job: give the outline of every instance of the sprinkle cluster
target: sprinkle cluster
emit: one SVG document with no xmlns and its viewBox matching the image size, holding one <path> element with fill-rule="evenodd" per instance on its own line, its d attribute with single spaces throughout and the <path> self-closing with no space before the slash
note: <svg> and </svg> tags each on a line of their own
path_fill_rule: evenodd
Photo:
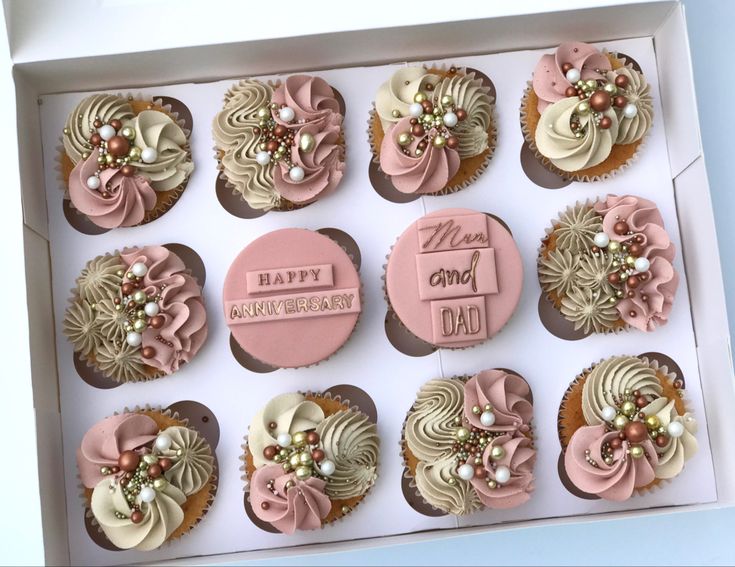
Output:
<svg viewBox="0 0 735 567">
<path fill-rule="evenodd" d="M 335 472 L 335 463 L 328 459 L 320 445 L 320 438 L 316 431 L 299 431 L 291 435 L 287 433 L 281 433 L 276 436 L 277 444 L 264 447 L 263 454 L 266 459 L 281 464 L 285 473 L 293 472 L 298 480 L 305 481 L 313 476 L 329 481 L 329 477 Z M 287 490 L 295 485 L 294 481 L 290 480 L 285 485 Z M 276 430 L 277 424 L 273 422 L 268 425 L 271 431 Z"/>
<path fill-rule="evenodd" d="M 294 145 L 296 131 L 277 122 L 273 116 L 277 115 L 284 123 L 292 123 L 296 117 L 293 109 L 284 104 L 280 105 L 272 102 L 268 105 L 260 108 L 257 113 L 259 120 L 259 125 L 253 128 L 253 132 L 258 138 L 258 151 L 256 155 L 256 162 L 265 167 L 273 162 L 282 162 L 286 164 L 290 179 L 295 182 L 303 181 L 305 174 L 304 169 L 292 162 L 290 148 Z M 299 146 L 300 150 L 306 153 L 313 151 L 316 145 L 315 137 L 307 132 L 301 132 Z M 298 121 L 303 124 L 303 119 Z"/>
</svg>

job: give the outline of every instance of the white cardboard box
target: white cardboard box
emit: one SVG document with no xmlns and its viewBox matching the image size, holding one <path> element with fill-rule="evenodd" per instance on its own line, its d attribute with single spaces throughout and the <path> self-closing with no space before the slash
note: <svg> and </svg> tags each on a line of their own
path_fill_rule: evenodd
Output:
<svg viewBox="0 0 735 567">
<path fill-rule="evenodd" d="M 23 332 L 27 319 L 31 349 L 20 331 L 4 342 L 15 347 L 9 370 L 29 405 L 15 408 L 20 426 L 37 432 L 37 460 L 27 459 L 23 464 L 39 482 L 40 531 L 47 561 L 56 564 L 70 561 L 66 508 L 79 505 L 58 488 L 64 475 L 75 475 L 64 462 L 60 420 L 59 370 L 55 356 L 57 323 L 51 324 L 49 315 L 60 308 L 52 303 L 49 217 L 61 212 L 47 208 L 45 172 L 38 157 L 42 154 L 40 95 L 83 90 L 121 89 L 295 71 L 372 65 L 400 60 L 430 61 L 442 58 L 547 47 L 569 39 L 607 43 L 628 38 L 652 38 L 658 75 L 666 148 L 680 230 L 693 329 L 716 486 L 715 503 L 609 513 L 605 516 L 655 513 L 735 504 L 735 482 L 729 473 L 735 463 L 727 442 L 733 428 L 728 412 L 735 404 L 727 322 L 713 219 L 701 147 L 683 10 L 678 2 L 667 0 L 643 3 L 576 0 L 574 11 L 545 13 L 547 2 L 526 2 L 523 7 L 490 5 L 475 8 L 470 21 L 434 21 L 453 16 L 430 6 L 416 15 L 363 7 L 343 18 L 288 18 L 278 27 L 241 25 L 250 15 L 247 6 L 221 1 L 210 1 L 207 13 L 190 3 L 152 5 L 136 0 L 110 0 L 99 2 L 5 2 L 16 98 L 3 106 L 6 113 L 16 104 L 19 152 L 6 151 L 2 157 L 9 183 L 19 172 L 22 204 L 17 191 L 9 191 L 6 205 L 11 221 L 2 229 L 11 242 L 24 242 L 24 254 L 9 258 L 13 273 L 26 275 L 10 281 L 12 297 L 28 299 L 27 315 L 23 300 L 12 303 L 10 314 Z M 462 528 L 218 556 L 226 560 L 411 542 L 466 533 L 548 523 L 594 520 L 597 516 L 576 516 Z M 141 18 L 135 43 L 126 42 L 124 23 L 127 10 L 144 10 L 149 18 Z M 498 103 L 506 114 L 518 107 L 513 92 Z M 593 355 L 580 354 L 570 367 L 578 370 L 595 359 Z M 183 27 L 155 25 L 167 18 L 170 10 Z M 85 33 L 73 25 L 63 25 L 83 15 Z M 368 112 L 348 101 L 348 113 Z M 94 30 L 104 30 L 104 41 L 94 41 Z M 36 424 L 28 421 L 32 396 Z M 273 28 L 286 39 L 267 38 Z M 396 483 L 398 479 L 381 476 L 380 483 Z M 399 412 L 410 406 L 411 399 L 401 401 Z M 542 403 L 555 408 L 559 399 L 549 399 Z M 217 311 L 219 303 L 210 300 L 208 310 Z M 490 75 L 499 87 L 503 76 Z M 367 308 L 379 310 L 384 307 L 373 302 Z M 314 35 L 295 37 L 305 29 Z M 125 243 L 124 235 L 110 242 Z M 243 432 L 249 416 L 242 416 Z M 237 436 L 221 442 L 236 443 Z M 389 441 L 382 450 L 393 451 Z M 437 201 L 430 208 L 446 206 Z M 525 274 L 533 284 L 534 273 Z M 233 244 L 232 257 L 240 247 Z M 200 161 L 211 156 L 199 153 Z M 477 360 L 466 363 L 475 369 Z"/>
</svg>

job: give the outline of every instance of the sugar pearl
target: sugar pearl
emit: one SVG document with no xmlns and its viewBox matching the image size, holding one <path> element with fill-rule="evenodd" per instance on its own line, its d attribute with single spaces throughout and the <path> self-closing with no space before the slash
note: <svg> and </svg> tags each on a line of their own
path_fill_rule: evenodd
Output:
<svg viewBox="0 0 735 567">
<path fill-rule="evenodd" d="M 324 459 L 319 465 L 319 469 L 320 473 L 324 476 L 331 476 L 335 471 L 336 466 L 334 462 Z"/>
<path fill-rule="evenodd" d="M 293 109 L 287 106 L 280 109 L 279 114 L 280 119 L 287 123 L 291 122 L 295 117 L 295 113 Z"/>
<path fill-rule="evenodd" d="M 623 109 L 623 113 L 626 118 L 633 118 L 638 115 L 636 114 L 638 113 L 638 109 L 636 105 L 632 103 L 628 103 Z"/>
<path fill-rule="evenodd" d="M 116 135 L 115 129 L 110 125 L 103 125 L 98 129 L 98 133 L 102 139 L 106 141 L 110 139 Z"/>
<path fill-rule="evenodd" d="M 133 275 L 137 277 L 141 277 L 145 276 L 148 270 L 146 265 L 142 262 L 137 262 L 130 268 Z"/>
<path fill-rule="evenodd" d="M 256 161 L 259 165 L 264 166 L 271 162 L 271 157 L 269 153 L 266 151 L 259 151 L 256 155 Z"/>
<path fill-rule="evenodd" d="M 573 84 L 577 83 L 581 78 L 581 74 L 579 70 L 575 68 L 573 68 L 568 71 L 567 72 L 565 76 L 568 81 Z"/>
<path fill-rule="evenodd" d="M 142 342 L 142 335 L 137 332 L 129 332 L 126 337 L 126 341 L 130 346 L 135 347 L 139 347 Z"/>
<path fill-rule="evenodd" d="M 602 408 L 601 413 L 602 416 L 605 421 L 610 422 L 616 417 L 617 413 L 614 407 L 610 406 L 606 406 Z"/>
<path fill-rule="evenodd" d="M 141 153 L 141 158 L 144 163 L 152 163 L 156 161 L 157 157 L 157 152 L 155 148 L 149 147 L 145 147 Z"/>
<path fill-rule="evenodd" d="M 409 107 L 409 115 L 412 117 L 416 118 L 420 117 L 423 113 L 423 107 L 420 103 L 416 102 L 412 103 Z"/>
<path fill-rule="evenodd" d="M 450 127 L 454 127 L 458 123 L 458 119 L 457 115 L 453 112 L 448 112 L 444 115 L 443 120 L 445 126 Z"/>
<path fill-rule="evenodd" d="M 490 411 L 484 411 L 480 417 L 480 421 L 483 426 L 488 427 L 493 426 L 496 420 L 496 417 L 494 413 Z"/>
<path fill-rule="evenodd" d="M 155 443 L 155 448 L 161 451 L 166 451 L 170 448 L 172 443 L 172 439 L 167 435 L 161 434 L 156 437 Z"/>
<path fill-rule="evenodd" d="M 159 311 L 159 306 L 157 303 L 153 302 L 149 302 L 145 304 L 144 309 L 145 314 L 149 317 L 152 317 L 157 315 Z"/>
<path fill-rule="evenodd" d="M 682 436 L 684 432 L 684 427 L 682 423 L 678 421 L 671 421 L 667 427 L 667 432 L 670 437 L 677 438 Z"/>
<path fill-rule="evenodd" d="M 650 267 L 650 261 L 644 257 L 640 257 L 635 260 L 634 268 L 635 266 L 636 271 L 641 272 L 647 272 Z"/>
<path fill-rule="evenodd" d="M 299 182 L 303 180 L 305 175 L 304 169 L 298 166 L 293 166 L 289 171 L 289 176 L 291 180 L 295 182 Z"/>
<path fill-rule="evenodd" d="M 277 437 L 277 443 L 282 447 L 287 447 L 291 445 L 292 439 L 290 434 L 286 433 L 280 433 Z"/>
<path fill-rule="evenodd" d="M 511 476 L 511 472 L 509 468 L 501 465 L 496 468 L 495 473 L 495 480 L 500 484 L 504 484 L 509 481 Z"/>
<path fill-rule="evenodd" d="M 600 248 L 604 248 L 608 246 L 610 240 L 608 235 L 604 232 L 600 232 L 594 235 L 594 244 Z"/>
<path fill-rule="evenodd" d="M 96 190 L 100 187 L 101 183 L 101 181 L 99 177 L 93 175 L 88 178 L 86 182 L 87 186 L 91 189 Z"/>
<path fill-rule="evenodd" d="M 156 492 L 152 487 L 148 486 L 143 486 L 140 491 L 140 497 L 143 502 L 149 503 L 156 499 Z"/>
<path fill-rule="evenodd" d="M 473 466 L 469 464 L 465 463 L 458 468 L 457 473 L 460 478 L 464 480 L 471 480 L 474 476 L 475 471 Z"/>
</svg>

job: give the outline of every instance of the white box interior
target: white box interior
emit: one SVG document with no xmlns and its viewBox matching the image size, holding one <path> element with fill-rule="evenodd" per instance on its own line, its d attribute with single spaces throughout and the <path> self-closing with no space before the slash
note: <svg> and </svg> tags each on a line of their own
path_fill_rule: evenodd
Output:
<svg viewBox="0 0 735 567">
<path fill-rule="evenodd" d="M 325 36 L 194 47 L 128 56 L 108 55 L 94 59 L 51 61 L 49 52 L 26 42 L 14 51 L 20 166 L 24 201 L 26 266 L 32 353 L 57 351 L 58 365 L 42 355 L 31 358 L 38 433 L 39 476 L 42 489 L 55 486 L 65 470 L 65 491 L 43 493 L 44 541 L 49 562 L 126 562 L 375 536 L 422 530 L 572 515 L 579 519 L 590 513 L 707 502 L 732 503 L 734 484 L 724 473 L 734 459 L 723 449 L 733 426 L 724 419 L 733 399 L 727 330 L 711 209 L 701 155 L 691 79 L 687 74 L 689 61 L 682 10 L 676 2 L 655 2 L 626 7 L 604 7 L 578 11 L 436 24 L 401 29 L 342 32 Z M 158 223 L 89 238 L 72 231 L 61 214 L 61 195 L 53 166 L 63 120 L 80 95 L 44 95 L 40 113 L 34 102 L 38 94 L 84 88 L 116 91 L 140 85 L 411 59 L 435 61 L 438 54 L 486 53 L 555 44 L 565 39 L 604 40 L 633 36 L 645 38 L 604 44 L 634 56 L 656 87 L 655 68 L 662 83 L 656 101 L 656 124 L 639 161 L 624 176 L 592 186 L 576 184 L 558 191 L 541 190 L 526 179 L 517 163 L 521 140 L 517 111 L 522 90 L 540 54 L 527 51 L 447 60 L 476 67 L 492 77 L 498 90 L 499 143 L 488 171 L 471 187 L 455 195 L 398 206 L 381 200 L 368 185 L 367 112 L 378 85 L 390 75 L 389 68 L 343 69 L 319 72 L 342 92 L 347 103 L 348 173 L 336 195 L 302 211 L 242 222 L 222 210 L 213 193 L 215 170 L 209 126 L 230 81 L 131 90 L 180 97 L 193 112 L 196 171 L 179 204 Z M 218 453 L 222 470 L 219 495 L 205 521 L 183 540 L 153 554 L 103 552 L 83 532 L 73 452 L 85 430 L 98 419 L 128 404 L 173 402 L 181 399 L 202 400 L 216 413 L 223 431 Z M 494 366 L 508 366 L 524 374 L 534 389 L 539 454 L 537 491 L 530 504 L 511 512 L 484 512 L 462 520 L 425 518 L 407 507 L 400 492 L 400 461 L 397 448 L 400 425 L 419 385 L 433 376 L 468 372 Z M 545 226 L 568 203 L 609 192 L 641 194 L 658 202 L 673 240 L 679 245 L 677 213 L 683 235 L 676 266 L 688 275 L 680 288 L 670 324 L 650 336 L 632 332 L 616 337 L 593 337 L 572 344 L 554 338 L 541 328 L 536 311 L 535 251 Z M 292 537 L 267 535 L 250 524 L 242 509 L 238 448 L 252 413 L 275 393 L 300 388 L 319 388 L 346 381 L 364 387 L 377 401 L 383 445 L 381 475 L 377 487 L 355 514 L 335 527 Z M 556 474 L 557 445 L 555 421 L 557 405 L 569 380 L 589 363 L 612 354 L 641 352 L 654 349 L 675 357 L 688 380 L 687 396 L 700 422 L 701 451 L 672 486 L 622 505 L 577 500 L 562 489 Z M 107 391 L 92 390 L 74 374 L 70 347 L 58 332 L 70 287 L 86 259 L 124 245 L 173 241 L 189 244 L 201 254 L 209 271 L 205 292 L 212 330 L 208 344 L 191 365 L 178 375 L 149 384 L 125 386 Z M 362 248 L 365 314 L 347 348 L 317 368 L 252 376 L 230 357 L 220 305 L 221 281 L 232 257 L 254 236 L 281 226 L 337 227 L 350 231 Z M 425 211 L 451 206 L 467 206 L 496 213 L 510 224 L 522 253 L 526 278 L 521 305 L 505 331 L 486 345 L 461 353 L 448 352 L 411 360 L 390 348 L 383 331 L 384 304 L 379 278 L 385 253 L 401 230 Z M 221 246 L 190 230 L 214 221 L 231 244 Z M 355 214 L 368 206 L 382 220 L 377 231 L 368 216 Z M 401 538 L 376 538 L 368 542 L 408 541 L 428 536 L 415 534 Z M 60 41 L 58 57 L 74 57 L 74 47 Z M 39 130 L 43 132 L 44 170 L 31 157 L 41 153 Z M 713 470 L 704 415 L 704 400 L 711 431 Z M 172 56 L 189 58 L 186 66 L 166 64 Z M 58 435 L 59 405 L 62 411 L 63 449 Z M 325 49 L 323 45 L 341 41 L 347 49 Z M 539 351 L 550 357 L 542 364 L 534 360 Z M 56 327 L 44 323 L 53 308 Z M 243 394 L 236 403 L 229 402 L 232 390 Z M 292 548 L 319 551 L 324 545 Z M 463 530 L 446 530 L 433 535 L 459 533 Z M 386 356 L 375 364 L 377 352 Z"/>
</svg>

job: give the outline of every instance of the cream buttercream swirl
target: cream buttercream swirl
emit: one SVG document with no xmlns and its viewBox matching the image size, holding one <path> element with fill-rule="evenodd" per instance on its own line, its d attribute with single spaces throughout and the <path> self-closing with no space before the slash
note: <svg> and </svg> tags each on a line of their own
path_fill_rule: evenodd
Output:
<svg viewBox="0 0 735 567">
<path fill-rule="evenodd" d="M 422 66 L 407 66 L 399 69 L 385 82 L 379 88 L 376 94 L 375 103 L 376 111 L 381 122 L 382 128 L 385 133 L 402 118 L 409 116 L 409 107 L 414 101 L 414 96 L 419 92 L 427 92 L 426 85 L 431 85 L 432 89 L 441 80 L 438 75 L 430 73 Z M 393 112 L 397 110 L 397 116 L 394 116 Z"/>
<path fill-rule="evenodd" d="M 457 462 L 454 457 L 450 456 L 431 462 L 419 461 L 416 468 L 415 483 L 421 495 L 431 506 L 453 515 L 463 515 L 471 513 L 482 508 L 482 503 L 478 494 L 470 482 L 456 477 Z"/>
<path fill-rule="evenodd" d="M 670 423 L 679 422 L 683 427 L 683 434 L 678 437 L 666 436 L 669 441 L 658 453 L 658 464 L 655 470 L 656 478 L 667 479 L 675 477 L 683 470 L 684 464 L 698 452 L 698 445 L 696 434 L 698 427 L 695 418 L 688 412 L 680 416 L 675 406 L 675 401 L 659 396 L 641 410 L 646 416 L 653 415 L 657 416 L 663 428 L 667 428 Z"/>
<path fill-rule="evenodd" d="M 628 104 L 633 104 L 637 110 L 636 116 L 628 119 L 623 112 L 624 107 L 617 110 L 619 119 L 619 128 L 615 144 L 629 144 L 640 140 L 651 128 L 653 121 L 653 105 L 650 86 L 644 76 L 636 70 L 626 67 L 622 67 L 614 71 L 608 71 L 606 77 L 609 82 L 614 83 L 616 76 L 624 76 L 628 78 L 628 85 L 618 93 L 624 95 Z"/>
<path fill-rule="evenodd" d="M 560 311 L 568 320 L 572 322 L 575 330 L 581 330 L 585 335 L 593 332 L 600 333 L 609 331 L 620 318 L 618 310 L 615 304 L 610 302 L 612 295 L 601 289 L 596 289 L 589 287 L 574 286 L 561 300 Z"/>
<path fill-rule="evenodd" d="M 103 340 L 103 330 L 100 322 L 90 304 L 86 301 L 80 300 L 73 303 L 66 311 L 63 323 L 63 333 L 72 343 L 75 352 L 79 352 L 82 356 L 86 356 L 95 349 Z"/>
<path fill-rule="evenodd" d="M 453 456 L 452 447 L 456 440 L 455 434 L 457 426 L 453 424 L 453 419 L 462 414 L 465 388 L 460 380 L 433 379 L 422 386 L 412 409 L 407 418 L 405 428 L 405 441 L 409 450 L 421 461 L 435 462 Z"/>
<path fill-rule="evenodd" d="M 224 108 L 215 115 L 213 123 L 213 133 L 215 144 L 223 153 L 221 163 L 228 181 L 252 208 L 262 210 L 269 210 L 279 205 L 281 197 L 274 191 L 273 168 L 260 166 L 255 159 L 258 150 L 259 136 L 254 133 L 254 128 L 259 126 L 258 110 L 268 105 L 273 95 L 273 90 L 269 85 L 253 79 L 239 81 L 226 92 Z"/>
<path fill-rule="evenodd" d="M 124 272 L 126 266 L 118 254 L 105 254 L 88 261 L 76 281 L 79 298 L 90 303 L 95 303 L 103 299 L 116 296 L 121 285 Z"/>
<path fill-rule="evenodd" d="M 442 78 L 434 87 L 433 98 L 436 104 L 443 109 L 441 102 L 443 96 L 448 95 L 452 97 L 454 107 L 463 109 L 467 114 L 467 118 L 452 128 L 452 133 L 459 139 L 457 150 L 461 159 L 465 159 L 479 155 L 489 147 L 489 136 L 488 131 L 492 122 L 493 98 L 489 93 L 491 89 L 484 85 L 482 79 L 476 77 L 474 71 L 466 74 L 456 74 Z"/>
<path fill-rule="evenodd" d="M 171 426 L 162 431 L 159 435 L 164 435 L 171 439 L 171 444 L 168 450 L 158 452 L 161 456 L 170 458 L 174 465 L 164 473 L 165 478 L 176 487 L 183 491 L 185 495 L 189 496 L 198 492 L 209 483 L 214 469 L 214 461 L 211 448 L 206 439 L 195 430 L 182 426 Z"/>
<path fill-rule="evenodd" d="M 135 500 L 143 514 L 143 520 L 134 524 L 130 518 L 133 511 L 118 484 L 112 484 L 110 480 L 106 479 L 99 482 L 94 489 L 91 498 L 91 510 L 96 520 L 111 543 L 122 549 L 136 549 L 147 551 L 160 547 L 183 522 L 184 512 L 181 506 L 186 500 L 186 494 L 168 482 L 162 489 L 156 491 L 156 497 L 151 503 L 145 502 L 138 495 Z"/>
<path fill-rule="evenodd" d="M 641 396 L 661 396 L 663 390 L 654 370 L 646 359 L 630 356 L 614 356 L 599 363 L 588 374 L 583 385 L 582 404 L 582 409 L 585 420 L 589 425 L 597 425 L 606 423 L 602 416 L 602 409 L 607 406 L 618 408 L 622 405 L 627 390 L 629 394 L 634 391 L 639 391 Z"/>
<path fill-rule="evenodd" d="M 110 120 L 117 119 L 122 121 L 133 118 L 133 111 L 129 102 L 124 98 L 116 95 L 102 94 L 95 94 L 81 100 L 68 117 L 65 126 L 66 131 L 63 140 L 65 153 L 75 165 L 83 159 L 83 154 L 90 154 L 94 148 L 88 141 L 96 129 L 93 123 L 98 119 L 107 124 Z"/>
<path fill-rule="evenodd" d="M 185 147 L 188 141 L 184 132 L 178 124 L 166 113 L 156 110 L 144 110 L 132 118 L 123 121 L 123 124 L 132 127 L 135 131 L 134 144 L 141 150 L 149 147 L 156 150 L 157 158 L 151 163 L 146 163 L 141 160 L 135 162 L 136 170 L 142 175 L 147 177 L 153 189 L 158 192 L 171 190 L 179 186 L 187 180 L 194 168 L 189 152 Z"/>
<path fill-rule="evenodd" d="M 268 446 L 277 446 L 277 436 L 281 433 L 293 434 L 300 431 L 307 431 L 315 429 L 324 419 L 324 412 L 316 403 L 306 400 L 304 395 L 297 393 L 286 393 L 271 399 L 265 406 L 254 418 L 248 433 L 248 448 L 256 468 L 273 463 L 263 456 L 263 450 Z M 272 424 L 276 424 L 276 428 L 268 428 Z"/>
<path fill-rule="evenodd" d="M 344 410 L 330 415 L 317 425 L 316 430 L 320 437 L 320 444 L 324 451 L 326 458 L 335 463 L 335 472 L 329 476 L 325 489 L 326 494 L 333 499 L 348 499 L 364 495 L 373 485 L 377 477 L 377 467 L 379 448 L 379 440 L 376 426 L 366 415 L 350 410 Z"/>
<path fill-rule="evenodd" d="M 611 119 L 611 126 L 606 129 L 601 129 L 595 121 L 593 113 L 580 114 L 576 111 L 580 102 L 577 97 L 570 97 L 551 104 L 542 113 L 535 134 L 535 143 L 540 153 L 551 161 L 554 166 L 564 171 L 573 172 L 595 166 L 607 159 L 618 135 L 618 116 L 612 108 L 601 113 Z M 577 116 L 583 134 L 578 138 L 571 126 L 573 116 Z"/>
</svg>

